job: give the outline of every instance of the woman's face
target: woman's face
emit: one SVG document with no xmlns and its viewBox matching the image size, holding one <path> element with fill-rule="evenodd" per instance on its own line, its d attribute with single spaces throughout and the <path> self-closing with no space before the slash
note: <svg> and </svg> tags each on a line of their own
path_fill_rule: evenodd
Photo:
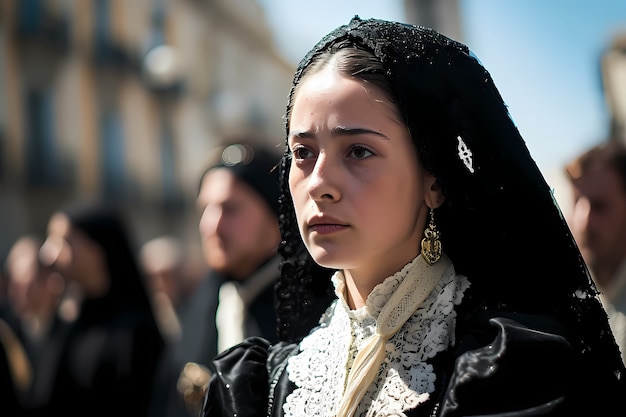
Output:
<svg viewBox="0 0 626 417">
<path fill-rule="evenodd" d="M 437 207 L 441 196 L 432 175 L 426 172 L 419 162 L 407 128 L 401 121 L 394 106 L 379 88 L 340 75 L 329 66 L 319 72 L 307 76 L 296 91 L 290 122 L 288 140 L 292 156 L 289 178 L 289 184 L 303 241 L 316 262 L 324 267 L 347 270 L 354 276 L 359 275 L 363 280 L 379 282 L 397 271 L 418 254 L 429 207 Z"/>
</svg>

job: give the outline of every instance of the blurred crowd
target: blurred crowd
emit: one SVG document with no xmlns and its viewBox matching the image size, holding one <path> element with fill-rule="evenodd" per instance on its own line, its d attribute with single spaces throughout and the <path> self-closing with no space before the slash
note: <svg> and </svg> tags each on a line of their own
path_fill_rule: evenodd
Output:
<svg viewBox="0 0 626 417">
<path fill-rule="evenodd" d="M 0 375 L 2 379 L 3 416 L 79 415 L 104 416 L 118 415 L 187 417 L 198 413 L 202 396 L 210 375 L 205 365 L 213 356 L 247 336 L 256 335 L 275 340 L 273 282 L 278 275 L 277 247 L 280 240 L 277 217 L 278 186 L 276 165 L 280 157 L 260 140 L 238 138 L 217 148 L 198 184 L 197 213 L 199 241 L 206 265 L 200 276 L 189 265 L 188 248 L 177 235 L 161 234 L 140 242 L 124 209 L 103 201 L 77 201 L 59 208 L 49 217 L 45 234 L 25 234 L 17 238 L 3 259 L 0 293 Z"/>
</svg>

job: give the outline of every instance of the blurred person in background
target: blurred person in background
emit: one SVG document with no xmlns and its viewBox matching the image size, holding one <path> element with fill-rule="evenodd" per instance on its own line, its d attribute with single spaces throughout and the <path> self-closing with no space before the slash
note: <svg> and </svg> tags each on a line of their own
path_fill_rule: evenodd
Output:
<svg viewBox="0 0 626 417">
<path fill-rule="evenodd" d="M 2 411 L 2 415 L 12 416 L 16 417 L 28 415 L 26 405 L 28 392 L 32 383 L 33 371 L 32 365 L 25 347 L 20 338 L 12 327 L 7 321 L 3 314 L 0 318 L 0 389 L 2 401 L 0 406 Z"/>
<path fill-rule="evenodd" d="M 14 303 L 8 293 L 13 293 L 15 289 L 9 290 L 14 284 L 14 278 L 10 277 L 17 255 L 21 250 L 17 250 L 18 245 L 16 241 L 9 249 L 9 253 L 3 263 L 4 268 L 0 272 L 0 386 L 2 415 L 17 416 L 25 416 L 27 410 L 25 406 L 27 398 L 33 379 L 33 366 L 31 355 L 25 342 L 21 321 Z"/>
<path fill-rule="evenodd" d="M 201 176 L 196 203 L 200 213 L 199 228 L 203 253 L 209 272 L 181 308 L 182 338 L 175 346 L 170 365 L 170 382 L 164 385 L 170 395 L 163 395 L 168 404 L 160 403 L 154 407 L 156 415 L 171 417 L 197 415 L 209 375 L 205 366 L 216 354 L 249 336 L 262 336 L 270 340 L 277 340 L 273 284 L 279 275 L 277 250 L 280 240 L 278 224 L 278 172 L 275 168 L 281 157 L 260 140 L 232 140 L 216 149 L 214 156 Z"/>
<path fill-rule="evenodd" d="M 617 140 L 599 144 L 583 152 L 565 166 L 565 170 L 571 189 L 573 200 L 573 208 L 569 222 L 576 241 L 600 293 L 601 300 L 609 317 L 609 323 L 621 351 L 622 359 L 626 364 L 626 146 Z"/>
<path fill-rule="evenodd" d="M 36 362 L 54 319 L 64 291 L 64 283 L 62 277 L 57 272 L 41 263 L 39 257 L 39 251 L 44 239 L 35 235 L 23 235 L 14 242 L 10 249 L 5 262 L 5 274 L 7 281 L 7 288 L 8 306 L 14 313 L 19 323 L 19 331 L 31 360 Z"/>
<path fill-rule="evenodd" d="M 152 380 L 165 343 L 153 312 L 145 280 L 140 271 L 130 231 L 121 212 L 104 204 L 90 203 L 72 205 L 56 212 L 49 219 L 47 237 L 40 251 L 42 261 L 60 273 L 73 291 L 78 291 L 77 318 L 70 322 L 60 322 L 51 334 L 34 381 L 32 404 L 35 415 L 90 416 L 146 416 L 152 393 Z"/>
<path fill-rule="evenodd" d="M 140 263 L 145 274 L 155 310 L 162 330 L 168 340 L 175 341 L 180 338 L 181 330 L 177 311 L 186 295 L 190 283 L 185 270 L 185 262 L 181 242 L 173 236 L 161 236 L 150 239 L 140 247 Z"/>
</svg>

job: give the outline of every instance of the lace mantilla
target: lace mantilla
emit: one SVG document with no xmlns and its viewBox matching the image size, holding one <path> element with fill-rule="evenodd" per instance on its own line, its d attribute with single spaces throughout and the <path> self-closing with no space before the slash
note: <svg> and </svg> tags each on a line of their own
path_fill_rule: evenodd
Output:
<svg viewBox="0 0 626 417">
<path fill-rule="evenodd" d="M 345 281 L 342 272 L 337 272 L 332 278 L 339 297 L 322 318 L 318 327 L 300 343 L 301 352 L 290 359 L 287 368 L 289 379 L 298 387 L 287 397 L 284 407 L 285 416 L 334 416 L 344 391 L 347 371 L 367 338 L 373 334 L 376 328 L 376 319 L 387 302 L 415 264 L 417 257 L 400 271 L 376 286 L 366 301 L 366 305 L 358 310 L 350 310 L 343 295 Z M 368 390 L 357 411 L 357 416 L 405 416 L 404 412 L 414 408 L 428 399 L 434 389 L 436 376 L 427 361 L 453 343 L 455 319 L 454 305 L 459 304 L 470 283 L 465 276 L 456 275 L 452 264 L 447 269 L 436 286 L 415 313 L 386 344 L 385 360 L 376 378 Z"/>
</svg>

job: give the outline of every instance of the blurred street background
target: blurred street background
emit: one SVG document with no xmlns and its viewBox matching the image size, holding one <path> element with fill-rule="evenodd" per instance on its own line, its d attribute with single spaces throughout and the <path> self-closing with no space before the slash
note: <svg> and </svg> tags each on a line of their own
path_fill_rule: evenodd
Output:
<svg viewBox="0 0 626 417">
<path fill-rule="evenodd" d="M 199 178 L 212 148 L 225 137 L 252 132 L 271 138 L 274 145 L 283 146 L 283 114 L 292 76 L 298 61 L 321 36 L 356 15 L 404 21 L 429 26 L 470 46 L 492 75 L 534 157 L 559 197 L 561 164 L 582 149 L 613 134 L 624 139 L 626 112 L 626 1 L 618 0 L 586 2 L 532 0 L 516 1 L 488 0 L 297 1 L 279 0 L 0 0 L 0 261 L 12 242 L 25 233 L 44 233 L 50 214 L 65 203 L 88 197 L 103 197 L 127 207 L 139 243 L 163 234 L 178 236 L 185 243 L 190 262 L 200 258 L 195 203 Z"/>
</svg>

